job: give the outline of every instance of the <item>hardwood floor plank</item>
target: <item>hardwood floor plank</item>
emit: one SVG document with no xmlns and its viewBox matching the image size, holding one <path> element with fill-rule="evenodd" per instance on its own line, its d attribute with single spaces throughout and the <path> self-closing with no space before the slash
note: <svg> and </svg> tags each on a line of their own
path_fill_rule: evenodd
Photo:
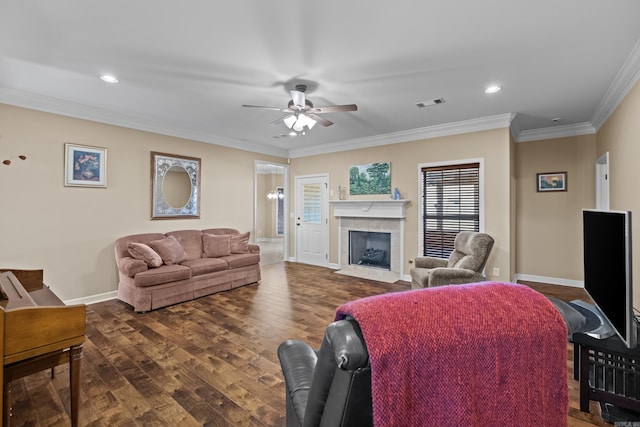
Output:
<svg viewBox="0 0 640 427">
<path fill-rule="evenodd" d="M 268 427 L 285 425 L 284 383 L 276 351 L 279 344 L 290 338 L 303 340 L 317 348 L 322 340 L 325 327 L 332 322 L 338 305 L 358 298 L 410 289 L 408 282 L 391 284 L 344 276 L 329 269 L 300 264 L 283 262 L 262 266 L 262 282 L 146 313 L 134 313 L 129 305 L 116 300 L 89 305 L 87 309 L 87 336 L 81 373 L 80 425 L 93 427 L 184 426 L 243 426 Z M 68 367 L 57 367 L 53 380 L 46 371 L 12 382 L 13 426 L 69 425 Z M 591 401 L 591 413 L 580 412 L 578 383 L 573 378 L 573 348 L 567 345 L 567 359 L 570 406 L 568 421 L 569 427 L 612 426 L 601 419 L 597 403 Z M 535 283 L 526 284 L 545 294 L 566 300 L 586 297 L 581 289 Z"/>
</svg>

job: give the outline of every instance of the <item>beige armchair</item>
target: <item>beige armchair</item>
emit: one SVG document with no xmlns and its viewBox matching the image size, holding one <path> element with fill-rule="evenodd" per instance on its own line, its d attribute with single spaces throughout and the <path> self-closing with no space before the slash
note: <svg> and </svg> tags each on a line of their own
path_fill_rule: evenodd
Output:
<svg viewBox="0 0 640 427">
<path fill-rule="evenodd" d="M 456 236 L 453 251 L 448 259 L 425 256 L 415 258 L 414 263 L 415 267 L 409 271 L 412 279 L 411 288 L 415 289 L 453 284 L 458 284 L 478 282 L 484 280 L 482 273 L 494 244 L 494 239 L 486 233 L 463 231 Z"/>
</svg>

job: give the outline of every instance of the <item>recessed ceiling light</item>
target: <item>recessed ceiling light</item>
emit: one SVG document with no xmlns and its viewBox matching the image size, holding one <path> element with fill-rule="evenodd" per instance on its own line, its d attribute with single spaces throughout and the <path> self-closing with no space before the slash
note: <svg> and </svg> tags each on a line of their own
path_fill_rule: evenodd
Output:
<svg viewBox="0 0 640 427">
<path fill-rule="evenodd" d="M 100 79 L 108 83 L 118 83 L 119 81 L 120 80 L 116 77 L 112 75 L 108 75 L 106 74 L 100 76 Z"/>
<path fill-rule="evenodd" d="M 498 85 L 493 85 L 495 86 L 490 86 L 485 89 L 484 92 L 484 93 L 488 94 L 492 94 L 497 92 L 501 90 L 502 88 L 502 87 Z"/>
</svg>

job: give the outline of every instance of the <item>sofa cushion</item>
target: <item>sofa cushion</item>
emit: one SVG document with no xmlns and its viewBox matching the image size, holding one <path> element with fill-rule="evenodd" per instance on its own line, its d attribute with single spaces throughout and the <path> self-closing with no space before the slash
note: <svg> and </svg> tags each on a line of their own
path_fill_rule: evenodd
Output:
<svg viewBox="0 0 640 427">
<path fill-rule="evenodd" d="M 166 236 L 174 236 L 182 246 L 186 254 L 185 258 L 182 260 L 201 258 L 203 253 L 203 247 L 202 232 L 199 230 L 180 230 L 176 231 L 167 232 Z"/>
<path fill-rule="evenodd" d="M 191 270 L 189 267 L 180 265 L 162 265 L 161 267 L 155 268 L 136 274 L 134 281 L 136 287 L 144 287 L 162 284 L 165 283 L 174 282 L 191 278 Z"/>
<path fill-rule="evenodd" d="M 203 233 L 215 235 L 236 235 L 240 234 L 238 230 L 231 228 L 212 228 L 210 229 L 206 229 L 202 230 Z"/>
<path fill-rule="evenodd" d="M 148 266 L 153 267 L 159 267 L 163 262 L 162 258 L 152 248 L 147 245 L 142 243 L 132 242 L 128 242 L 127 246 L 129 253 L 133 258 L 144 261 Z"/>
<path fill-rule="evenodd" d="M 226 271 L 229 267 L 227 261 L 223 258 L 200 258 L 193 260 L 187 260 L 182 262 L 181 265 L 189 267 L 191 270 L 192 276 L 197 276 L 201 275 L 215 272 L 220 271 Z"/>
<path fill-rule="evenodd" d="M 226 235 L 215 235 L 204 233 L 202 234 L 203 246 L 203 256 L 206 257 L 214 258 L 231 255 L 230 237 L 232 236 Z"/>
<path fill-rule="evenodd" d="M 221 258 L 228 263 L 230 269 L 236 268 L 258 264 L 260 261 L 260 254 L 248 253 L 246 254 L 233 254 L 229 256 Z"/>
<path fill-rule="evenodd" d="M 250 232 L 240 234 L 236 235 L 232 235 L 230 238 L 231 252 L 233 254 L 238 254 L 249 253 L 248 243 L 249 239 Z"/>
<path fill-rule="evenodd" d="M 166 265 L 171 265 L 178 264 L 187 257 L 184 249 L 182 246 L 174 236 L 168 236 L 166 238 L 149 242 L 149 246 L 158 253 Z"/>
</svg>

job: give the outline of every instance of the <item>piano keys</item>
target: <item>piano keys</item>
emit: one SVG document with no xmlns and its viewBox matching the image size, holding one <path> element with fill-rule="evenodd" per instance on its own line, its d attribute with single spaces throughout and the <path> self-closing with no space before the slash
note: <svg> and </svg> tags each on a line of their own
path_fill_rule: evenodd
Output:
<svg viewBox="0 0 640 427">
<path fill-rule="evenodd" d="M 66 306 L 43 282 L 43 270 L 8 270 L 0 269 L 0 353 L 3 358 L 3 368 L 0 373 L 3 385 L 0 395 L 2 402 L 2 422 L 5 427 L 9 426 L 11 413 L 10 382 L 46 369 L 51 369 L 65 363 L 69 363 L 71 406 L 70 418 L 73 426 L 78 426 L 78 414 L 80 367 L 86 326 L 86 308 L 84 304 Z"/>
</svg>

